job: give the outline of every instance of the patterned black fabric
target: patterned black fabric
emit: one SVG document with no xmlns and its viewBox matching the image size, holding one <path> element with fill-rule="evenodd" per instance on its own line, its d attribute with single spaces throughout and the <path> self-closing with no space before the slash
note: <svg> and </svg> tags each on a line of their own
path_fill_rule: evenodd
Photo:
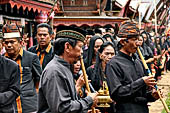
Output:
<svg viewBox="0 0 170 113">
<path fill-rule="evenodd" d="M 120 29 L 118 33 L 118 37 L 121 38 L 131 38 L 135 36 L 139 36 L 139 32 L 140 34 L 139 29 L 139 27 L 138 29 L 137 23 L 133 22 L 128 20 L 128 21 L 121 22 L 123 23 L 120 25 Z"/>
<path fill-rule="evenodd" d="M 83 30 L 78 28 L 67 26 L 59 26 L 57 29 L 56 38 L 70 38 L 79 40 L 83 42 L 84 42 L 86 31 Z"/>
</svg>

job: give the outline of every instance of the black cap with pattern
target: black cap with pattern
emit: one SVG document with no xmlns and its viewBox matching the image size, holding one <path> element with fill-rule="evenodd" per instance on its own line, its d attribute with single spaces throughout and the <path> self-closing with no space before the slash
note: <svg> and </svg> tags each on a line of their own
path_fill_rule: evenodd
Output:
<svg viewBox="0 0 170 113">
<path fill-rule="evenodd" d="M 56 38 L 69 38 L 79 40 L 83 42 L 84 42 L 86 31 L 85 31 L 81 29 L 76 27 L 64 26 L 59 26 L 57 29 Z"/>
<path fill-rule="evenodd" d="M 129 38 L 138 37 L 140 32 L 139 33 L 139 28 L 137 24 L 138 23 L 133 22 L 129 20 L 127 21 L 125 21 L 121 23 L 119 31 L 117 36 L 120 38 Z"/>
</svg>

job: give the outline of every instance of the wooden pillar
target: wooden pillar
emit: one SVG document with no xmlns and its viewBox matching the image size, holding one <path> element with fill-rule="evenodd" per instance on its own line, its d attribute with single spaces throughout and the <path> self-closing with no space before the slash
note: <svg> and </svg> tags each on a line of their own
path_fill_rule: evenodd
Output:
<svg viewBox="0 0 170 113">
<path fill-rule="evenodd" d="M 33 42 L 34 42 L 33 39 L 33 35 L 32 31 L 33 33 L 32 28 L 32 24 L 33 23 L 29 22 L 29 29 L 28 27 L 29 31 L 29 47 L 33 46 L 34 45 Z"/>
<path fill-rule="evenodd" d="M 156 12 L 157 14 L 156 4 L 156 0 L 154 0 L 154 6 L 155 10 L 154 8 L 155 21 L 155 33 L 157 37 L 157 32 L 158 34 L 157 29 L 157 16 Z"/>
<path fill-rule="evenodd" d="M 142 14 L 140 10 L 138 10 L 139 14 L 139 29 L 141 29 L 141 20 L 142 22 L 141 18 L 141 14 Z M 141 0 L 139 0 L 139 7 L 141 4 Z"/>
<path fill-rule="evenodd" d="M 54 19 L 52 17 L 49 21 L 49 25 L 51 26 L 53 32 L 53 25 Z"/>
</svg>

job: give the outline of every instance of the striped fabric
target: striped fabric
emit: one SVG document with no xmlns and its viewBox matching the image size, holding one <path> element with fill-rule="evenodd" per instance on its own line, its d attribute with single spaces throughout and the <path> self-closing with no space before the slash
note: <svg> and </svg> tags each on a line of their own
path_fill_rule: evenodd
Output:
<svg viewBox="0 0 170 113">
<path fill-rule="evenodd" d="M 21 33 L 18 26 L 14 23 L 10 23 L 12 24 L 7 25 L 9 24 L 4 25 L 2 29 L 3 34 L 3 38 L 20 38 L 21 37 Z"/>
<path fill-rule="evenodd" d="M 138 23 L 133 22 L 128 20 L 129 21 L 125 21 L 121 23 L 119 32 L 118 33 L 118 37 L 121 38 L 130 38 L 139 36 L 139 32 L 140 34 L 139 29 L 139 28 L 137 24 Z"/>
<path fill-rule="evenodd" d="M 44 59 L 45 55 L 45 52 L 42 52 L 42 54 L 39 50 L 37 53 L 37 56 L 39 56 L 41 67 L 43 64 Z M 49 53 L 52 46 L 51 44 L 51 42 L 45 50 L 48 54 Z M 36 50 L 38 50 L 38 47 L 40 46 L 37 46 Z"/>
<path fill-rule="evenodd" d="M 22 106 L 21 101 L 21 97 L 20 96 L 16 99 L 17 109 L 18 113 L 22 113 Z M 22 70 L 23 72 L 21 64 L 21 59 L 20 58 L 16 60 L 16 62 L 19 66 L 20 70 L 20 84 L 22 84 L 23 73 Z M 22 58 L 23 55 L 23 50 L 21 47 L 19 54 Z M 6 52 L 5 55 L 6 57 L 10 57 L 9 56 Z"/>
</svg>

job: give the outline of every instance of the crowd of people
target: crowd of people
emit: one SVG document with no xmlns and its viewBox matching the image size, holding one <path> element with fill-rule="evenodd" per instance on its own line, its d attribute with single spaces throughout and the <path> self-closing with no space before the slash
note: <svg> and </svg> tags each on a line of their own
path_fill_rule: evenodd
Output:
<svg viewBox="0 0 170 113">
<path fill-rule="evenodd" d="M 37 26 L 36 33 L 37 45 L 35 45 L 26 49 L 23 44 L 23 35 L 17 25 L 13 23 L 4 25 L 0 31 L 0 49 L 1 53 L 0 58 L 0 113 L 90 113 L 94 111 L 90 109 L 96 107 L 96 113 L 148 113 L 148 102 L 153 102 L 159 98 L 158 93 L 154 87 L 165 73 L 170 70 L 170 62 L 169 58 L 170 50 L 170 33 L 154 34 L 153 32 L 138 28 L 138 23 L 129 20 L 121 23 L 119 30 L 111 28 L 104 28 L 88 29 L 84 30 L 80 28 L 68 26 L 58 26 L 55 33 L 52 29 L 51 26 L 46 23 L 42 23 Z M 98 99 L 99 91 L 105 87 L 109 90 L 109 94 L 111 102 L 107 103 L 111 106 L 104 108 L 98 107 L 99 101 Z M 140 50 L 153 76 L 149 76 L 140 59 L 137 48 Z M 80 58 L 83 58 L 86 72 L 88 79 L 88 84 L 84 79 Z M 86 90 L 86 84 L 90 85 L 91 92 Z"/>
</svg>

